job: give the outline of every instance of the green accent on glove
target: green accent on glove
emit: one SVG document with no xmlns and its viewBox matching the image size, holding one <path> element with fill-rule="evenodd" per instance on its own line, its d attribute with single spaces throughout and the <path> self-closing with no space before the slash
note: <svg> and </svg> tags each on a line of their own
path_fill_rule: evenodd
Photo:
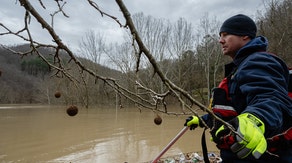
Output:
<svg viewBox="0 0 292 163">
<path fill-rule="evenodd" d="M 200 121 L 198 117 L 196 116 L 191 116 L 187 118 L 185 123 L 184 126 L 186 126 L 190 127 L 190 130 L 192 130 L 198 127 L 199 125 L 199 121 Z"/>
<path fill-rule="evenodd" d="M 238 116 L 229 122 L 236 130 L 238 134 L 239 135 L 235 135 L 235 138 L 236 142 L 230 146 L 231 151 L 235 153 L 237 153 L 238 158 L 244 158 L 251 154 L 257 159 L 266 151 L 267 147 L 267 143 L 265 137 L 264 138 L 265 127 L 264 123 L 258 118 L 255 116 L 249 113 L 243 113 Z M 226 134 L 231 132 L 226 132 L 229 130 L 226 126 L 222 126 L 216 131 L 215 135 L 218 141 L 221 137 L 227 136 L 226 135 Z"/>
</svg>

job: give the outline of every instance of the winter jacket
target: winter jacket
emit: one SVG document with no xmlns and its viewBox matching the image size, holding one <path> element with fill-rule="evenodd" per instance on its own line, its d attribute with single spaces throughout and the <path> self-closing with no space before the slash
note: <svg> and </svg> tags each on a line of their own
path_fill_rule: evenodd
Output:
<svg viewBox="0 0 292 163">
<path fill-rule="evenodd" d="M 249 112 L 259 118 L 265 123 L 265 137 L 270 137 L 283 131 L 290 127 L 292 123 L 291 116 L 292 118 L 292 101 L 288 94 L 288 81 L 289 73 L 288 68 L 284 62 L 278 57 L 272 54 L 266 52 L 268 42 L 265 37 L 259 36 L 249 42 L 237 52 L 232 63 L 226 65 L 225 70 L 226 76 L 230 75 L 230 79 L 228 83 L 229 95 L 231 99 L 231 106 L 233 106 L 238 114 Z"/>
<path fill-rule="evenodd" d="M 238 51 L 231 63 L 225 65 L 225 77 L 219 85 L 218 88 L 213 89 L 211 104 L 214 114 L 215 114 L 227 122 L 232 119 L 237 115 L 244 113 L 251 113 L 263 121 L 265 125 L 265 137 L 270 138 L 285 131 L 292 126 L 292 102 L 291 97 L 288 96 L 289 70 L 285 63 L 278 57 L 270 53 L 266 52 L 268 44 L 267 39 L 264 37 L 260 36 L 253 39 Z M 227 149 L 220 148 L 220 155 L 224 162 L 258 162 L 262 163 L 277 162 L 292 162 L 292 147 L 291 134 L 289 140 L 281 142 L 285 144 L 285 147 L 281 147 L 274 153 L 280 157 L 276 157 L 266 152 L 262 155 L 260 160 L 257 160 L 251 156 L 244 159 L 239 159 L 236 154 Z M 201 117 L 212 130 L 210 130 L 212 136 L 214 136 L 215 132 L 222 124 L 220 121 L 213 121 L 212 115 L 207 114 Z"/>
</svg>

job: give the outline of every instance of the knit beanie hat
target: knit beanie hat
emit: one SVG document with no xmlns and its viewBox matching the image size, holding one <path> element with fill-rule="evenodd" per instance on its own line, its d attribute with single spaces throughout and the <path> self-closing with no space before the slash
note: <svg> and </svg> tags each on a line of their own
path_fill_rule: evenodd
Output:
<svg viewBox="0 0 292 163">
<path fill-rule="evenodd" d="M 223 32 L 224 32 L 235 35 L 242 36 L 248 36 L 252 39 L 255 38 L 257 30 L 257 28 L 255 22 L 249 17 L 245 15 L 239 14 L 238 14 L 227 19 L 222 25 L 220 29 L 219 35 Z"/>
</svg>

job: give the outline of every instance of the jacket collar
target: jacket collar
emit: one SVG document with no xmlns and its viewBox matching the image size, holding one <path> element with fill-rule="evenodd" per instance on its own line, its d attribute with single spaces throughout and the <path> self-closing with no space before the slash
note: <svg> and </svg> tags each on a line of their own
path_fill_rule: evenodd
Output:
<svg viewBox="0 0 292 163">
<path fill-rule="evenodd" d="M 246 57 L 256 52 L 260 52 L 265 51 L 267 50 L 268 42 L 268 41 L 265 37 L 261 36 L 258 36 L 250 41 L 244 46 L 240 49 L 238 51 L 233 60 L 234 64 L 238 66 Z"/>
<path fill-rule="evenodd" d="M 225 77 L 226 77 L 232 73 L 239 65 L 245 58 L 252 54 L 256 52 L 261 52 L 266 51 L 268 45 L 268 41 L 265 37 L 261 36 L 258 36 L 250 41 L 244 46 L 240 49 L 239 49 L 232 62 L 228 64 L 225 65 Z"/>
</svg>

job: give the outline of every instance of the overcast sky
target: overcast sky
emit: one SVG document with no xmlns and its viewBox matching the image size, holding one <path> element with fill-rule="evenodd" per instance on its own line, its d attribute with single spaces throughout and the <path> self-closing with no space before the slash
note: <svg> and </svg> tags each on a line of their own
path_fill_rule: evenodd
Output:
<svg viewBox="0 0 292 163">
<path fill-rule="evenodd" d="M 163 18 L 174 22 L 181 17 L 184 18 L 195 26 L 199 24 L 199 21 L 207 12 L 211 18 L 216 16 L 216 20 L 223 21 L 229 17 L 239 13 L 246 14 L 254 19 L 258 10 L 262 11 L 265 8 L 263 0 L 123 0 L 126 6 L 131 14 L 142 12 L 146 15 L 150 15 L 156 18 Z M 85 33 L 91 30 L 103 33 L 108 41 L 118 41 L 122 36 L 121 30 L 126 30 L 119 27 L 118 23 L 107 17 L 101 17 L 99 13 L 91 7 L 88 4 L 87 0 L 66 0 L 69 2 L 65 5 L 64 10 L 70 18 L 66 18 L 61 15 L 57 15 L 55 18 L 54 26 L 59 36 L 61 37 L 65 44 L 72 48 L 76 49 Z M 0 23 L 4 24 L 15 31 L 23 28 L 24 8 L 20 7 L 19 2 L 16 3 L 16 0 L 2 0 L 0 7 Z M 118 6 L 114 0 L 95 0 L 95 1 L 103 11 L 118 18 L 124 24 L 124 20 Z M 30 28 L 36 41 L 47 42 L 51 42 L 52 39 L 48 36 L 47 32 L 38 25 L 33 18 Z M 49 14 L 54 12 L 56 8 L 54 0 L 42 0 L 47 10 L 41 8 L 38 0 L 31 0 L 40 13 L 50 22 L 50 18 Z M 6 37 L 0 36 L 0 44 L 13 45 L 21 43 L 21 40 L 14 37 Z M 0 31 L 1 33 L 5 30 L 0 26 Z"/>
</svg>

